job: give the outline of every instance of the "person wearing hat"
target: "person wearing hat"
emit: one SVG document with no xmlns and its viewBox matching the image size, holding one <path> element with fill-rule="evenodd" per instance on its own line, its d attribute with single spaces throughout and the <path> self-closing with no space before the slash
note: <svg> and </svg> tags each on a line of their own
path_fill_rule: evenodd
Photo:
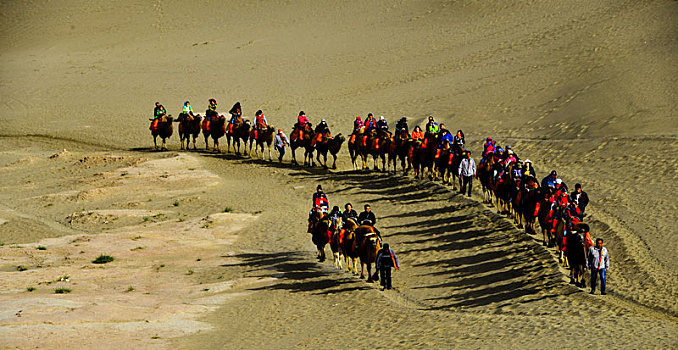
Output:
<svg viewBox="0 0 678 350">
<path fill-rule="evenodd" d="M 391 273 L 391 268 L 399 269 L 399 262 L 397 257 L 393 250 L 390 247 L 388 243 L 384 243 L 383 248 L 379 252 L 376 259 L 375 264 L 376 269 L 379 271 L 380 276 L 380 285 L 382 286 L 382 290 L 392 288 Z"/>
<path fill-rule="evenodd" d="M 304 111 L 300 111 L 298 116 L 298 120 L 295 126 L 298 131 L 298 139 L 303 139 L 303 133 L 306 126 L 306 124 L 310 124 L 310 122 L 306 116 Z"/>
<path fill-rule="evenodd" d="M 461 161 L 458 172 L 458 176 L 462 176 L 462 186 L 460 192 L 463 196 L 466 192 L 467 184 L 468 186 L 468 197 L 471 197 L 473 177 L 476 175 L 476 166 L 473 158 L 471 158 L 471 151 L 465 151 L 464 157 Z"/>
<path fill-rule="evenodd" d="M 231 114 L 231 118 L 229 122 L 228 129 L 230 134 L 234 133 L 233 132 L 233 127 L 237 120 L 237 119 L 242 117 L 242 110 L 240 102 L 236 102 L 228 113 Z"/>
<path fill-rule="evenodd" d="M 349 145 L 354 143 L 357 136 L 361 133 L 363 128 L 364 128 L 364 124 L 360 116 L 356 116 L 355 120 L 354 121 L 354 126 L 353 131 L 351 135 L 351 137 L 349 141 Z"/>
<path fill-rule="evenodd" d="M 517 160 L 515 166 L 513 167 L 512 174 L 511 174 L 515 185 L 517 183 L 521 178 L 522 180 L 522 167 L 523 165 L 521 161 L 519 160 Z"/>
<path fill-rule="evenodd" d="M 205 115 L 205 119 L 203 122 L 203 129 L 209 131 L 209 126 L 213 118 L 217 118 L 218 117 L 218 113 L 216 110 L 218 105 L 216 99 L 212 98 L 208 100 L 208 107 L 206 110 Z"/>
<path fill-rule="evenodd" d="M 582 185 L 578 182 L 575 186 L 575 190 L 570 196 L 570 201 L 576 204 L 580 211 L 580 218 L 582 221 L 585 215 L 585 210 L 589 202 L 588 194 L 582 190 Z"/>
<path fill-rule="evenodd" d="M 316 193 L 314 193 L 313 198 L 313 207 L 318 207 L 325 208 L 325 210 L 329 210 L 329 203 L 328 199 L 326 195 L 323 191 L 321 185 L 318 185 L 317 188 Z"/>
<path fill-rule="evenodd" d="M 555 188 L 556 186 L 557 174 L 556 170 L 552 170 L 550 174 L 548 175 L 542 180 L 541 185 L 543 187 L 550 187 Z"/>
<path fill-rule="evenodd" d="M 522 172 L 523 176 L 523 177 L 530 176 L 534 177 L 536 180 L 536 173 L 533 167 L 532 166 L 532 162 L 528 159 L 526 159 L 523 164 Z"/>
<path fill-rule="evenodd" d="M 285 134 L 284 134 L 282 129 L 278 129 L 276 136 L 275 134 L 274 142 L 274 146 L 275 150 L 279 153 L 278 159 L 280 164 L 281 163 L 285 153 L 285 147 L 289 146 L 289 140 Z"/>
<path fill-rule="evenodd" d="M 323 136 L 327 136 L 329 138 L 331 137 L 330 130 L 328 125 L 326 121 L 327 120 L 323 118 L 320 123 L 316 126 L 315 131 L 315 135 L 313 139 L 311 141 L 311 146 L 315 146 L 318 143 L 322 141 Z"/>
<path fill-rule="evenodd" d="M 189 101 L 187 101 L 189 100 L 185 101 L 182 107 L 182 112 L 179 116 L 178 120 L 180 121 L 184 118 L 189 117 L 187 116 L 194 117 L 193 111 Z"/>
<path fill-rule="evenodd" d="M 320 133 L 329 132 L 329 127 L 326 121 L 327 120 L 323 118 L 320 123 L 316 126 L 315 131 L 316 134 Z"/>
<path fill-rule="evenodd" d="M 153 119 L 151 119 L 151 124 L 149 128 L 151 131 L 157 130 L 157 126 L 162 117 L 166 116 L 166 111 L 163 105 L 156 101 L 155 105 Z"/>
<path fill-rule="evenodd" d="M 335 226 L 338 220 L 342 218 L 342 213 L 339 207 L 338 206 L 334 206 L 330 212 L 329 214 L 331 226 L 330 224 L 330 231 L 334 233 L 339 228 Z"/>
<path fill-rule="evenodd" d="M 495 148 L 495 141 L 493 141 L 491 137 L 487 137 L 484 146 L 483 144 L 483 148 L 484 150 L 482 155 L 484 159 L 489 153 L 493 153 L 496 151 Z"/>
<path fill-rule="evenodd" d="M 388 131 L 388 124 L 384 116 L 380 116 L 380 118 L 378 122 L 377 120 L 376 126 L 379 131 Z"/>
<path fill-rule="evenodd" d="M 426 132 L 434 134 L 438 132 L 439 130 L 438 124 L 434 121 L 434 119 L 432 115 L 431 114 L 428 118 L 428 122 L 425 126 L 425 128 Z"/>
<path fill-rule="evenodd" d="M 405 129 L 408 133 L 409 131 L 409 130 L 406 117 L 402 117 L 396 124 L 396 130 L 400 130 Z"/>
</svg>

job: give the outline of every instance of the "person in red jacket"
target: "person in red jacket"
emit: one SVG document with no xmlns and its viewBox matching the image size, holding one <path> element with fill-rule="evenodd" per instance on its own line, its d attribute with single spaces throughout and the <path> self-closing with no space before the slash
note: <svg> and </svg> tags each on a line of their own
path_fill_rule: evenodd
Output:
<svg viewBox="0 0 678 350">
<path fill-rule="evenodd" d="M 298 139 L 303 139 L 303 133 L 306 126 L 306 124 L 310 124 L 310 122 L 305 115 L 305 111 L 300 111 L 298 116 L 298 120 L 296 125 L 295 125 L 298 131 Z"/>
</svg>

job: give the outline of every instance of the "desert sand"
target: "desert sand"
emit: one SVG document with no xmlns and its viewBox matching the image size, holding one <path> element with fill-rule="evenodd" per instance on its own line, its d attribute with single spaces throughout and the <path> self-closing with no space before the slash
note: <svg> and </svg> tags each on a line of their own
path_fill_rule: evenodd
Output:
<svg viewBox="0 0 678 350">
<path fill-rule="evenodd" d="M 220 2 L 156 1 L 61 1 L 44 2 L 14 1 L 0 3 L 0 90 L 4 100 L 0 121 L 0 348 L 538 348 L 600 346 L 615 348 L 678 348 L 678 272 L 674 193 L 678 192 L 678 4 L 674 1 L 503 1 L 499 2 L 393 1 L 348 2 L 312 1 Z M 612 257 L 606 297 L 570 285 L 554 254 L 483 202 L 477 185 L 470 200 L 435 182 L 352 169 L 345 145 L 334 171 L 290 165 L 289 153 L 282 164 L 232 154 L 180 150 L 176 129 L 166 152 L 154 152 L 147 121 L 157 100 L 176 116 L 187 98 L 201 114 L 210 98 L 217 98 L 221 114 L 239 100 L 247 117 L 262 108 L 269 122 L 289 134 L 298 112 L 303 109 L 314 124 L 325 117 L 334 134 L 349 134 L 355 115 L 384 115 L 392 125 L 404 115 L 412 127 L 431 115 L 452 130 L 462 129 L 477 161 L 486 135 L 534 162 L 539 179 L 554 168 L 567 184 L 581 183 L 592 199 L 586 214 L 594 237 L 603 237 Z M 400 257 L 402 269 L 394 273 L 394 289 L 385 291 L 335 267 L 330 262 L 318 263 L 305 224 L 315 185 L 322 184 L 332 205 L 371 203 L 385 238 Z M 91 262 L 102 253 L 116 258 L 106 265 Z M 71 293 L 55 294 L 60 287 Z"/>
</svg>

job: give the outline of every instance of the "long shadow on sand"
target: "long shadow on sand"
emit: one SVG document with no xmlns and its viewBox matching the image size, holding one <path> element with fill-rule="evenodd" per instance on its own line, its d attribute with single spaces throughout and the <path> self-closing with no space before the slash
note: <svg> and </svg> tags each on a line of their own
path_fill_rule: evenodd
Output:
<svg viewBox="0 0 678 350">
<path fill-rule="evenodd" d="M 342 277 L 329 267 L 315 262 L 307 261 L 308 256 L 306 252 L 283 252 L 266 254 L 253 253 L 230 256 L 243 261 L 242 263 L 225 265 L 222 266 L 238 266 L 245 269 L 247 277 L 276 277 L 279 282 L 264 286 L 251 288 L 248 290 L 286 290 L 292 292 L 303 292 L 317 294 L 338 293 L 369 289 L 363 282 L 354 278 Z"/>
</svg>

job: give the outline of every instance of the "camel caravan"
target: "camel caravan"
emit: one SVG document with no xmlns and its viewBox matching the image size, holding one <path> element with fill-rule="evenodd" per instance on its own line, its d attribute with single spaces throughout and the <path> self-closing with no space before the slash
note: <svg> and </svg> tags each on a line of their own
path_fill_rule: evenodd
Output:
<svg viewBox="0 0 678 350">
<path fill-rule="evenodd" d="M 543 236 L 542 243 L 549 248 L 554 247 L 559 261 L 563 267 L 570 269 L 570 283 L 582 288 L 586 286 L 584 275 L 588 252 L 594 244 L 591 238 L 589 225 L 583 222 L 585 209 L 589 202 L 588 195 L 582 189 L 580 184 L 575 185 L 574 191 L 570 192 L 567 184 L 557 177 L 557 173 L 554 169 L 540 183 L 530 160 L 521 161 L 517 154 L 508 146 L 504 149 L 488 136 L 484 145 L 483 158 L 478 169 L 477 176 L 481 183 L 484 202 L 492 204 L 499 214 L 505 214 L 512 218 L 517 227 L 530 234 L 537 234 L 537 222 Z"/>
<path fill-rule="evenodd" d="M 268 150 L 268 160 L 272 162 L 272 145 L 278 152 L 281 163 L 285 147 L 289 146 L 292 152 L 292 163 L 297 164 L 297 149 L 303 149 L 303 165 L 313 167 L 317 163 L 326 169 L 328 152 L 333 158 L 331 169 L 336 169 L 337 155 L 345 141 L 348 145 L 348 150 L 353 170 L 368 170 L 371 158 L 373 170 L 396 174 L 399 165 L 403 175 L 413 174 L 416 179 L 429 179 L 464 191 L 468 180 L 470 197 L 472 181 L 462 176 L 462 165 L 466 158 L 466 169 L 471 163 L 472 177 L 480 181 L 484 202 L 496 207 L 498 213 L 508 215 L 517 227 L 535 235 L 539 224 L 545 247 L 555 247 L 559 262 L 571 271 L 571 283 L 585 287 L 584 268 L 589 250 L 593 245 L 588 226 L 583 220 L 588 197 L 577 183 L 572 193 L 554 170 L 540 182 L 529 159 L 522 161 L 510 146 L 501 147 L 489 136 L 483 146 L 482 159 L 476 170 L 466 145 L 463 130 L 458 130 L 454 135 L 430 115 L 423 131 L 418 125 L 411 132 L 404 117 L 397 122 L 393 133 L 383 115 L 377 120 L 370 112 L 363 121 L 360 116 L 355 118 L 352 131 L 348 139 L 341 134 L 333 136 L 324 118 L 315 128 L 304 112 L 300 111 L 288 139 L 281 129 L 276 130 L 268 121 L 261 110 L 257 111 L 252 122 L 243 116 L 240 102 L 236 103 L 229 112 L 230 118 L 218 113 L 216 100 L 211 98 L 204 117 L 194 114 L 189 101 L 185 102 L 177 120 L 166 114 L 165 108 L 157 101 L 150 129 L 157 149 L 157 136 L 162 139 L 161 149 L 167 149 L 166 139 L 172 136 L 174 122 L 178 122 L 182 150 L 190 148 L 190 141 L 197 150 L 196 141 L 202 131 L 206 150 L 210 150 L 210 138 L 213 151 L 220 152 L 219 138 L 227 136 L 227 152 L 231 152 L 231 143 L 236 154 L 261 156 L 262 161 Z M 352 265 L 355 274 L 357 258 L 361 261 L 361 277 L 367 265 L 369 280 L 371 268 L 380 245 L 372 226 L 364 225 L 350 218 L 334 218 L 321 207 L 314 208 L 309 218 L 313 242 L 318 249 L 318 260 L 325 261 L 324 247 L 329 244 L 333 253 L 335 266 L 341 267 L 344 259 L 348 271 Z"/>
</svg>

